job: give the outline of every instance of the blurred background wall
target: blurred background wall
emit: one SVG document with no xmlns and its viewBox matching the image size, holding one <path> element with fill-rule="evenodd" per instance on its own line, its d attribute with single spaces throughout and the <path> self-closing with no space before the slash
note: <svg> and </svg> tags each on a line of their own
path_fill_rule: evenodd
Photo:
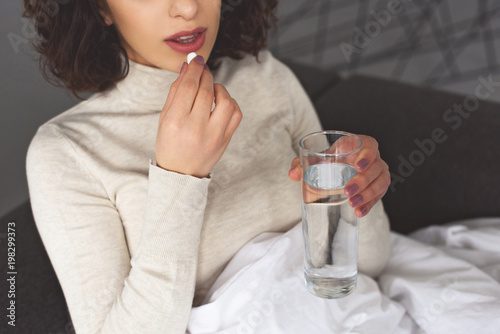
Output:
<svg viewBox="0 0 500 334">
<path fill-rule="evenodd" d="M 28 146 L 38 127 L 45 122 L 78 102 L 78 100 L 61 89 L 55 88 L 44 81 L 38 69 L 36 54 L 31 48 L 28 40 L 34 33 L 29 22 L 21 17 L 24 2 L 20 0 L 9 0 L 0 2 L 0 60 L 0 158 L 0 217 L 28 199 L 28 192 L 25 169 L 25 159 Z"/>
<path fill-rule="evenodd" d="M 344 77 L 356 74 L 376 76 L 417 85 L 422 85 L 466 95 L 473 95 L 481 77 L 500 82 L 500 7 L 500 1 L 496 0 L 281 0 L 279 11 L 280 22 L 274 34 L 269 47 L 276 56 L 338 72 Z M 21 18 L 23 1 L 18 0 L 0 1 L 0 55 L 2 60 L 0 64 L 0 134 L 1 138 L 0 155 L 0 218 L 29 198 L 25 173 L 25 156 L 31 139 L 40 125 L 78 102 L 72 95 L 45 82 L 39 73 L 36 56 L 27 40 L 34 35 L 29 22 Z M 496 89 L 490 100 L 500 102 L 500 90 Z"/>
<path fill-rule="evenodd" d="M 490 74 L 497 77 L 500 73 L 500 1 L 495 0 L 291 0 L 284 0 L 280 9 L 281 21 L 270 48 L 276 56 L 290 58 L 298 62 L 315 65 L 325 69 L 334 69 L 346 77 L 355 73 L 380 77 L 465 94 L 473 94 L 480 76 L 486 77 Z M 500 93 L 497 89 L 490 99 L 500 102 Z"/>
</svg>

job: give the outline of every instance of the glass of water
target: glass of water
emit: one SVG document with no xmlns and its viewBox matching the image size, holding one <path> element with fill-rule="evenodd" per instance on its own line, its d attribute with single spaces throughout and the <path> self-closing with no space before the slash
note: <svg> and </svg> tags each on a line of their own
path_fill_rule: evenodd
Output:
<svg viewBox="0 0 500 334">
<path fill-rule="evenodd" d="M 362 141 L 356 135 L 345 132 L 329 130 L 308 134 L 299 141 L 300 153 L 300 161 L 302 169 L 302 216 L 304 247 L 304 271 L 306 287 L 314 295 L 325 298 L 340 298 L 348 295 L 355 289 L 357 282 L 358 240 L 358 220 L 344 193 L 344 187 L 357 173 L 354 167 L 354 163 L 362 145 Z"/>
</svg>

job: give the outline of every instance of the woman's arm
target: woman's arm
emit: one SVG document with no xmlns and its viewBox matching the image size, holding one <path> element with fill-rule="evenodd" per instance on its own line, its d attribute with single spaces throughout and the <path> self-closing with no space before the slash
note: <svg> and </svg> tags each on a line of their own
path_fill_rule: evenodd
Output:
<svg viewBox="0 0 500 334">
<path fill-rule="evenodd" d="M 390 235 L 390 227 L 389 220 L 383 208 L 382 202 L 379 197 L 376 201 L 367 202 L 368 197 L 365 195 L 364 205 L 369 206 L 368 213 L 359 220 L 359 245 L 358 266 L 360 271 L 372 277 L 378 276 L 387 262 L 389 254 Z M 313 105 L 297 78 L 285 65 L 279 63 L 284 77 L 282 80 L 289 84 L 290 107 L 293 111 L 293 115 L 294 119 L 292 133 L 292 142 L 297 155 L 299 155 L 299 149 L 298 142 L 304 136 L 310 133 L 323 130 L 320 121 Z M 300 162 L 298 157 L 292 161 L 289 176 L 292 181 L 301 181 Z M 374 167 L 384 164 L 382 160 L 379 164 L 373 162 L 377 156 L 364 146 L 363 156 L 370 160 L 369 168 L 365 170 L 371 173 L 375 168 Z M 352 195 L 355 195 L 362 193 L 368 185 L 367 179 L 363 178 L 366 184 L 361 184 L 359 191 Z M 343 130 L 341 129 L 330 129 L 333 130 Z M 369 138 L 363 135 L 364 139 Z"/>
<path fill-rule="evenodd" d="M 130 258 L 120 215 L 103 186 L 79 159 L 71 144 L 55 125 L 41 126 L 30 146 L 27 157 L 27 174 L 33 212 L 37 226 L 64 293 L 76 333 L 185 333 L 193 298 L 200 236 L 210 179 L 178 174 L 149 165 L 149 186 L 142 238 L 136 253 Z"/>
</svg>

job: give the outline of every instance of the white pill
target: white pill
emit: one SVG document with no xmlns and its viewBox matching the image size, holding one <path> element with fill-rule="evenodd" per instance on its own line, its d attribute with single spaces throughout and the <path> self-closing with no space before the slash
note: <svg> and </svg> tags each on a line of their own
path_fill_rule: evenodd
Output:
<svg viewBox="0 0 500 334">
<path fill-rule="evenodd" d="M 192 52 L 188 54 L 187 57 L 187 62 L 188 64 L 198 55 L 195 52 Z"/>
</svg>

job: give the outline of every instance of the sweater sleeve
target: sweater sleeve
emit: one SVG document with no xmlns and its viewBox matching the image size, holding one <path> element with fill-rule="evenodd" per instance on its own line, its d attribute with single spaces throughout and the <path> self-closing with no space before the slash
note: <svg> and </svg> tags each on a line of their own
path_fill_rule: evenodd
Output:
<svg viewBox="0 0 500 334">
<path fill-rule="evenodd" d="M 306 92 L 293 72 L 287 67 L 284 65 L 284 82 L 289 83 L 289 90 L 290 102 L 293 113 L 293 118 L 292 141 L 294 150 L 299 157 L 299 142 L 301 138 L 310 133 L 324 130 L 321 123 L 314 106 Z"/>
<path fill-rule="evenodd" d="M 360 271 L 372 277 L 377 277 L 383 269 L 389 257 L 390 233 L 390 226 L 388 217 L 385 213 L 381 199 L 376 204 L 365 217 L 359 219 L 359 242 L 358 267 Z M 293 148 L 299 157 L 299 140 L 304 136 L 310 133 L 323 130 L 321 123 L 314 107 L 307 94 L 294 74 L 284 65 L 284 82 L 289 83 L 291 106 L 293 113 L 293 120 L 292 138 Z M 324 129 L 325 130 L 343 130 L 341 129 Z"/>
<path fill-rule="evenodd" d="M 185 333 L 190 314 L 194 292 L 199 244 L 210 178 L 199 178 L 167 171 L 150 164 L 147 202 L 141 241 L 132 259 L 129 254 L 120 214 L 101 183 L 81 161 L 69 141 L 56 125 L 44 125 L 38 130 L 29 147 L 26 164 L 31 203 L 36 225 L 63 290 L 76 333 Z"/>
</svg>

